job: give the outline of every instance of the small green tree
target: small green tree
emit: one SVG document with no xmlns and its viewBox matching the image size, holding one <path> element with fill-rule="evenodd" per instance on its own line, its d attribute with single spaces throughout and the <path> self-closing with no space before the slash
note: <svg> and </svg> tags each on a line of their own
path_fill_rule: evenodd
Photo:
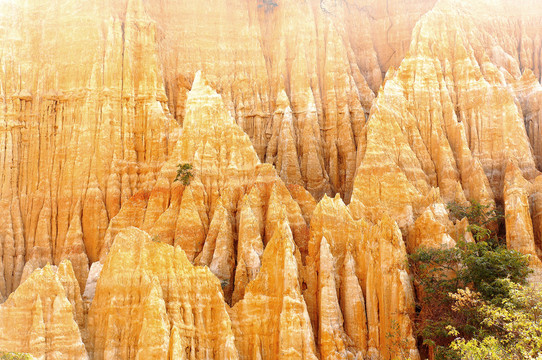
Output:
<svg viewBox="0 0 542 360">
<path fill-rule="evenodd" d="M 178 164 L 177 174 L 175 180 L 173 181 L 178 181 L 182 182 L 183 185 L 187 186 L 189 185 L 191 180 L 194 176 L 192 172 L 193 167 L 191 164 L 187 163 L 182 163 L 184 164 Z"/>
<path fill-rule="evenodd" d="M 470 224 L 474 224 L 481 227 L 486 227 L 492 223 L 501 221 L 504 217 L 502 210 L 490 204 L 483 204 L 476 200 L 471 200 L 469 205 L 456 202 L 448 203 L 447 208 L 449 210 L 450 218 L 453 220 L 460 220 L 466 217 Z"/>
<path fill-rule="evenodd" d="M 517 283 L 525 283 L 526 278 L 530 273 L 528 257 L 514 250 L 508 250 L 505 246 L 503 237 L 499 237 L 497 232 L 489 228 L 489 225 L 498 230 L 498 224 L 503 218 L 502 213 L 491 207 L 472 201 L 470 207 L 453 203 L 448 206 L 451 219 L 461 219 L 466 216 L 470 223 L 469 229 L 477 241 L 473 243 L 459 241 L 455 247 L 451 248 L 434 249 L 420 248 L 408 257 L 415 283 L 419 286 L 418 303 L 419 312 L 416 324 L 417 333 L 423 339 L 423 343 L 435 349 L 435 358 L 440 359 L 460 359 L 459 354 L 455 349 L 447 347 L 453 339 L 448 330 L 449 327 L 455 328 L 464 338 L 473 338 L 480 332 L 482 320 L 473 309 L 463 308 L 459 310 L 453 308 L 455 295 L 461 288 L 470 287 L 480 295 L 483 301 L 494 303 L 507 299 L 509 288 L 503 285 L 502 280 L 509 279 Z"/>
<path fill-rule="evenodd" d="M 489 303 L 479 300 L 481 305 L 476 306 L 477 317 L 481 319 L 481 330 L 475 338 L 467 339 L 461 336 L 461 333 L 452 327 L 448 328 L 450 335 L 457 338 L 450 344 L 450 348 L 460 354 L 461 359 L 474 360 L 487 360 L 508 359 L 512 360 L 535 359 L 542 359 L 542 289 L 514 283 L 508 279 L 503 279 L 501 286 L 509 289 L 509 296 L 499 303 Z M 465 307 L 464 296 L 456 296 L 456 300 L 459 304 L 458 308 Z"/>
<path fill-rule="evenodd" d="M 467 230 L 471 232 L 476 241 L 485 241 L 501 243 L 505 240 L 499 237 L 497 232 L 499 225 L 502 225 L 502 221 L 504 218 L 504 213 L 501 209 L 490 204 L 482 204 L 476 200 L 471 200 L 469 205 L 452 202 L 447 205 L 451 220 L 459 220 L 466 218 L 469 223 Z"/>
</svg>

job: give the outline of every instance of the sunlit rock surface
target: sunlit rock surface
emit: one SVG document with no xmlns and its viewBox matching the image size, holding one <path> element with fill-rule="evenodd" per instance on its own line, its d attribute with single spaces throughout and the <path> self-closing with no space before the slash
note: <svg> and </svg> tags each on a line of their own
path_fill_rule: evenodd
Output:
<svg viewBox="0 0 542 360">
<path fill-rule="evenodd" d="M 136 228 L 131 228 L 122 232 L 117 236 L 101 271 L 88 317 L 89 341 L 88 345 L 90 354 L 93 359 L 191 359 L 195 358 L 218 359 L 237 359 L 237 354 L 230 322 L 219 281 L 207 268 L 193 266 L 182 249 L 152 240 L 148 234 Z M 117 271 L 121 267 L 125 271 Z"/>
<path fill-rule="evenodd" d="M 318 205 L 312 217 L 307 264 L 307 286 L 305 297 L 314 328 L 319 330 L 316 333 L 322 359 L 342 358 L 347 359 L 359 357 L 370 358 L 389 358 L 390 354 L 403 353 L 414 360 L 419 357 L 412 331 L 412 323 L 409 317 L 414 311 L 414 292 L 407 272 L 406 249 L 399 228 L 387 215 L 374 225 L 364 220 L 355 220 L 339 196 L 333 199 L 325 197 Z M 403 346 L 397 346 L 400 338 Z"/>
<path fill-rule="evenodd" d="M 317 360 L 313 334 L 306 304 L 302 295 L 300 277 L 300 257 L 296 249 L 290 229 L 283 213 L 283 217 L 280 221 L 262 256 L 262 264 L 260 272 L 255 278 L 245 289 L 245 297 L 232 308 L 230 313 L 240 359 L 280 359 L 284 358 L 307 359 Z"/>
<path fill-rule="evenodd" d="M 539 174 L 536 152 L 539 135 L 534 129 L 538 118 L 537 91 L 540 86 L 540 77 L 531 71 L 539 65 L 523 61 L 516 44 L 525 42 L 540 48 L 539 28 L 540 17 L 531 14 L 541 12 L 540 4 L 536 4 L 528 11 L 515 10 L 508 1 L 471 3 L 461 1 L 443 0 L 421 18 L 415 27 L 409 52 L 397 70 L 388 72 L 385 83 L 374 104 L 366 128 L 366 144 L 358 153 L 358 166 L 351 206 L 355 215 L 377 218 L 383 213 L 389 213 L 405 231 L 431 202 L 464 202 L 469 199 L 475 199 L 484 203 L 502 202 L 506 165 L 513 160 L 527 179 L 532 180 Z M 439 187 L 438 197 L 433 189 Z M 525 29 L 518 33 L 515 28 Z"/>
<path fill-rule="evenodd" d="M 71 265 L 70 261 L 63 261 L 57 268 L 47 264 L 44 268 L 35 270 L 21 285 L 0 307 L 0 348 L 4 351 L 22 352 L 31 354 L 37 359 L 63 359 L 84 360 L 89 358 L 81 336 L 85 334 L 85 322 L 80 290 Z"/>
<path fill-rule="evenodd" d="M 156 24 L 148 17 L 136 0 L 127 4 L 122 14 L 117 14 L 100 2 L 56 1 L 14 1 L 2 2 L 0 75 L 1 79 L 0 144 L 2 151 L 0 166 L 1 187 L 0 192 L 0 231 L 3 268 L 0 277 L 0 290 L 5 296 L 14 290 L 20 282 L 25 262 L 35 260 L 42 266 L 48 262 L 57 264 L 64 258 L 72 259 L 79 282 L 83 285 L 89 263 L 98 260 L 98 245 L 102 240 L 111 218 L 115 216 L 122 204 L 140 189 L 152 187 L 159 169 L 168 154 L 168 144 L 180 128 L 169 114 L 156 45 Z"/>
<path fill-rule="evenodd" d="M 393 355 L 420 358 L 413 333 L 414 293 L 405 258 L 419 247 L 449 247 L 459 240 L 473 241 L 466 219 L 451 222 L 446 205 L 453 201 L 465 205 L 471 200 L 504 208 L 507 246 L 530 255 L 531 264 L 540 274 L 542 250 L 542 134 L 542 5 L 539 1 L 485 0 L 448 0 L 236 1 L 103 0 L 0 1 L 0 256 L 0 349 L 32 353 L 37 359 L 238 359 L 386 359 Z M 191 164 L 193 176 L 187 185 L 175 180 L 178 164 Z"/>
<path fill-rule="evenodd" d="M 129 201 L 112 220 L 102 245 L 102 258 L 106 256 L 109 248 L 118 231 L 128 226 L 136 226 L 146 231 L 157 241 L 179 246 L 185 251 L 189 261 L 201 265 L 206 265 L 223 282 L 226 300 L 230 303 L 236 287 L 235 301 L 241 297 L 247 284 L 259 271 L 263 247 L 270 241 L 284 210 L 295 242 L 303 255 L 307 254 L 308 224 L 301 209 L 271 165 L 261 164 L 248 137 L 227 113 L 221 97 L 210 86 L 199 72 L 187 97 L 187 107 L 183 131 L 172 153 L 171 160 L 165 163 L 154 188 L 149 192 L 139 192 Z M 177 164 L 192 163 L 194 177 L 187 186 L 175 180 Z M 299 199 L 310 198 L 310 194 L 298 195 Z M 303 207 L 312 206 L 303 199 Z M 296 192 L 307 192 L 299 187 Z"/>
</svg>

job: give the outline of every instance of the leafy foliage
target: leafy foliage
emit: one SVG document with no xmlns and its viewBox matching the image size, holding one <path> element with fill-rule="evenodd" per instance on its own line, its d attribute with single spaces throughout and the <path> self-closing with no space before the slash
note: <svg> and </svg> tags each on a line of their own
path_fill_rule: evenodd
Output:
<svg viewBox="0 0 542 360">
<path fill-rule="evenodd" d="M 502 210 L 489 204 L 482 204 L 476 200 L 471 200 L 470 205 L 466 205 L 455 202 L 450 202 L 447 206 L 452 220 L 460 220 L 466 217 L 470 224 L 485 228 L 492 223 L 500 221 L 504 216 Z"/>
<path fill-rule="evenodd" d="M 35 358 L 32 355 L 23 353 L 7 352 L 0 352 L 0 360 L 31 360 Z"/>
<path fill-rule="evenodd" d="M 193 175 L 192 171 L 193 167 L 191 164 L 187 163 L 182 163 L 184 164 L 178 164 L 177 174 L 175 180 L 173 181 L 181 181 L 183 185 L 187 186 L 191 183 L 190 182 L 194 175 Z"/>
<path fill-rule="evenodd" d="M 542 359 L 542 289 L 525 286 L 514 283 L 508 279 L 503 279 L 501 286 L 509 289 L 509 296 L 498 304 L 484 302 L 476 307 L 477 317 L 481 319 L 481 331 L 478 337 L 468 340 L 463 337 L 456 338 L 451 344 L 450 348 L 460 354 L 461 358 L 470 360 L 503 359 L 517 360 L 524 359 Z M 457 337 L 461 333 L 451 326 L 449 330 L 450 335 Z M 458 301 L 463 300 L 459 296 Z M 465 307 L 464 304 L 457 307 Z"/>
<path fill-rule="evenodd" d="M 490 304 L 496 304 L 508 298 L 510 289 L 502 279 L 509 279 L 515 283 L 523 284 L 530 273 L 528 257 L 516 251 L 506 249 L 503 238 L 495 231 L 503 217 L 502 213 L 488 206 L 473 201 L 471 206 L 464 206 L 454 203 L 448 206 L 451 218 L 460 219 L 466 216 L 470 224 L 469 229 L 477 242 L 458 241 L 456 247 L 436 249 L 421 248 L 409 256 L 409 260 L 415 283 L 422 289 L 418 295 L 418 306 L 421 310 L 418 315 L 417 324 L 417 331 L 424 344 L 436 349 L 436 359 L 459 359 L 459 351 L 448 347 L 454 338 L 447 329 L 452 328 L 464 337 L 470 339 L 479 335 L 482 327 L 482 320 L 475 307 L 454 307 L 456 294 L 465 287 L 470 287 L 480 296 L 481 300 Z"/>
<path fill-rule="evenodd" d="M 466 218 L 469 223 L 467 230 L 471 232 L 476 242 L 483 241 L 502 243 L 504 239 L 498 237 L 498 233 L 493 230 L 498 230 L 498 226 L 503 223 L 504 215 L 503 210 L 490 204 L 482 204 L 476 200 L 471 200 L 470 205 L 466 205 L 455 202 L 452 202 L 447 205 L 451 220 L 459 220 Z"/>
</svg>

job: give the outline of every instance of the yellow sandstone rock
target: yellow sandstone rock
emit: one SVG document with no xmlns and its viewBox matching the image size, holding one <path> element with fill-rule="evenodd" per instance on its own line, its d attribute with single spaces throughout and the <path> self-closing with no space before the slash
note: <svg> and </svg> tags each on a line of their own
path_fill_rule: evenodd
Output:
<svg viewBox="0 0 542 360">
<path fill-rule="evenodd" d="M 537 0 L 477 0 L 343 0 L 175 1 L 171 0 L 47 1 L 0 2 L 0 263 L 0 349 L 29 352 L 40 359 L 360 359 L 419 358 L 412 329 L 414 295 L 405 256 L 419 247 L 451 246 L 459 239 L 473 240 L 466 219 L 451 223 L 445 204 L 473 200 L 493 206 L 504 205 L 508 247 L 530 255 L 533 268 L 542 269 L 542 35 L 542 3 Z M 174 180 L 179 163 L 193 166 L 189 185 Z"/>
<path fill-rule="evenodd" d="M 535 241 L 532 214 L 530 208 L 530 197 L 534 194 L 533 208 L 538 210 L 540 206 L 538 195 L 540 189 L 536 187 L 524 178 L 519 168 L 514 163 L 510 163 L 506 168 L 506 172 L 504 192 L 505 217 L 507 233 L 506 234 L 507 246 L 522 253 L 530 255 L 530 265 L 538 271 L 542 270 L 542 262 L 539 256 L 539 242 Z M 539 225 L 539 221 L 536 216 L 537 221 L 536 224 Z"/>
<path fill-rule="evenodd" d="M 262 265 L 259 273 L 253 281 L 249 283 L 246 289 L 244 298 L 235 304 L 230 313 L 240 359 L 317 359 L 313 333 L 306 304 L 303 299 L 299 274 L 300 269 L 292 234 L 283 213 L 283 218 L 278 224 L 272 238 L 267 245 L 262 257 Z"/>
<path fill-rule="evenodd" d="M 206 79 L 198 72 L 191 91 L 187 95 L 183 132 L 178 141 L 169 160 L 165 163 L 153 189 L 149 192 L 143 191 L 136 194 L 122 207 L 107 229 L 101 249 L 101 258 L 104 259 L 116 235 L 124 227 L 135 226 L 147 231 L 155 240 L 173 245 L 178 245 L 185 251 L 189 261 L 199 265 L 207 265 L 224 285 L 225 296 L 228 303 L 240 300 L 247 283 L 257 275 L 260 265 L 259 261 L 264 245 L 269 242 L 282 215 L 282 207 L 285 207 L 289 226 L 302 255 L 306 256 L 307 248 L 309 213 L 314 206 L 314 199 L 303 188 L 294 191 L 301 204 L 297 203 L 272 166 L 268 164 L 261 164 L 248 137 L 233 120 L 227 112 L 222 99 L 211 87 Z M 194 177 L 186 187 L 175 180 L 177 164 L 192 163 Z M 234 280 L 236 271 L 240 271 L 238 279 Z M 236 270 L 236 263 L 242 263 L 241 267 Z"/>
<path fill-rule="evenodd" d="M 188 260 L 184 251 L 180 248 L 154 241 L 143 231 L 132 227 L 118 234 L 103 265 L 88 316 L 89 342 L 89 353 L 93 359 L 191 359 L 196 358 L 219 359 L 237 359 L 237 354 L 231 325 L 219 280 L 206 268 L 193 266 Z"/>
<path fill-rule="evenodd" d="M 414 292 L 407 272 L 406 249 L 397 225 L 387 216 L 374 225 L 364 220 L 354 220 L 349 210 L 339 197 L 333 199 L 324 197 L 317 207 L 312 218 L 306 276 L 307 288 L 304 294 L 310 316 L 317 333 L 317 341 L 322 358 L 329 359 L 341 358 L 348 359 L 363 356 L 371 359 L 380 357 L 388 358 L 391 352 L 415 359 L 419 357 L 412 331 L 412 322 L 410 318 L 414 311 Z"/>
<path fill-rule="evenodd" d="M 166 94 L 159 68 L 159 58 L 156 46 L 156 23 L 145 14 L 139 1 L 122 2 L 124 11 L 118 13 L 111 4 L 93 2 L 78 3 L 68 0 L 58 0 L 48 4 L 39 1 L 5 4 L 0 16 L 2 45 L 1 76 L 0 145 L 2 149 L 0 199 L 1 229 L 3 264 L 1 291 L 7 296 L 20 284 L 24 264 L 34 258 L 42 265 L 48 262 L 58 264 L 65 258 L 73 260 L 78 279 L 83 285 L 89 261 L 97 261 L 105 231 L 111 218 L 116 215 L 122 203 L 140 189 L 152 187 L 159 169 L 168 155 L 170 141 L 175 141 L 179 127 L 169 114 Z"/>
<path fill-rule="evenodd" d="M 84 328 L 83 308 L 79 286 L 71 265 L 70 261 L 64 261 L 57 267 L 48 265 L 41 269 L 36 269 L 6 301 L 0 305 L 0 349 L 7 351 L 30 353 L 37 359 L 66 359 L 81 360 L 88 359 L 87 352 L 83 343 L 80 330 Z"/>
</svg>

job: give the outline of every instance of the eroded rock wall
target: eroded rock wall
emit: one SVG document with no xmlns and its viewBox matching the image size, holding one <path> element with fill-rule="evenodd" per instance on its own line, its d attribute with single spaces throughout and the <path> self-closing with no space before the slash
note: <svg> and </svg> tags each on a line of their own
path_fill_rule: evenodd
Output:
<svg viewBox="0 0 542 360">
<path fill-rule="evenodd" d="M 98 260 L 98 243 L 102 240 L 111 218 L 115 216 L 122 204 L 140 189 L 153 187 L 157 173 L 168 154 L 168 147 L 179 127 L 169 114 L 166 96 L 158 62 L 155 23 L 143 11 L 140 2 L 130 0 L 122 16 L 114 14 L 98 2 L 58 1 L 47 3 L 38 1 L 10 2 L 2 5 L 10 9 L 2 12 L 2 51 L 0 71 L 2 82 L 0 89 L 1 106 L 0 117 L 2 156 L 0 174 L 2 185 L 0 190 L 1 238 L 0 251 L 3 267 L 0 277 L 0 291 L 5 297 L 19 285 L 25 263 L 35 259 L 41 267 L 48 262 L 58 264 L 62 258 L 72 258 L 79 281 L 84 281 L 89 263 Z"/>
<path fill-rule="evenodd" d="M 86 334 L 86 327 L 80 290 L 70 261 L 64 261 L 57 267 L 48 265 L 41 269 L 35 270 L 21 285 L 0 307 L 0 348 L 4 351 L 22 352 L 31 354 L 37 359 L 49 360 L 60 359 L 85 360 L 89 359 L 82 339 Z"/>
<path fill-rule="evenodd" d="M 0 349 L 30 352 L 38 358 L 155 359 L 318 359 L 388 358 L 394 354 L 419 359 L 412 327 L 414 293 L 405 260 L 407 253 L 421 247 L 452 246 L 458 239 L 472 240 L 466 220 L 451 223 L 445 204 L 475 200 L 505 209 L 508 246 L 531 255 L 531 266 L 542 269 L 541 180 L 541 4 L 534 0 L 524 0 L 520 6 L 509 0 L 372 1 L 368 0 L 320 1 L 90 1 L 57 0 L 45 2 L 0 2 L 0 66 L 0 300 Z M 175 180 L 178 164 L 191 164 L 193 176 L 187 184 Z"/>
</svg>

